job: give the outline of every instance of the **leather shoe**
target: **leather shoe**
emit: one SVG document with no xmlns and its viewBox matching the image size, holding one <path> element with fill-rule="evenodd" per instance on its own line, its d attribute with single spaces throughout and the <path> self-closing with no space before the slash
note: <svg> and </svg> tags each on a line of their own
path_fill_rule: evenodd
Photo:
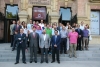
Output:
<svg viewBox="0 0 100 67">
<path fill-rule="evenodd" d="M 22 62 L 25 64 L 26 64 L 26 62 Z"/>
<path fill-rule="evenodd" d="M 43 61 L 40 62 L 43 63 Z"/>
<path fill-rule="evenodd" d="M 13 52 L 15 49 L 12 49 Z"/>
<path fill-rule="evenodd" d="M 50 62 L 52 63 L 56 62 L 54 61 Z"/>
<path fill-rule="evenodd" d="M 48 61 L 45 62 L 48 63 Z"/>
<path fill-rule="evenodd" d="M 18 62 L 14 63 L 16 64 L 20 63 Z"/>
<path fill-rule="evenodd" d="M 37 61 L 34 62 L 37 63 Z"/>
<path fill-rule="evenodd" d="M 32 63 L 32 61 L 29 62 Z"/>
<path fill-rule="evenodd" d="M 60 64 L 60 61 L 57 62 Z"/>
</svg>

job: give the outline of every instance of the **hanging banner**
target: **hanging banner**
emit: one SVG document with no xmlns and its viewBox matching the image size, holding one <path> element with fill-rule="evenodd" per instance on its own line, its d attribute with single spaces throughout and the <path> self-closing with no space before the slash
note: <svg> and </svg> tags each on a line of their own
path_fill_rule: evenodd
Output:
<svg viewBox="0 0 100 67">
<path fill-rule="evenodd" d="M 90 23 L 91 34 L 95 35 L 99 35 L 100 33 L 99 34 L 100 30 L 100 22 L 99 24 L 100 20 L 100 15 L 99 17 L 100 13 L 99 11 L 91 11 L 91 25 Z"/>
<path fill-rule="evenodd" d="M 46 18 L 46 13 L 47 15 L 46 8 L 47 7 L 33 7 L 33 20 L 45 20 Z"/>
</svg>

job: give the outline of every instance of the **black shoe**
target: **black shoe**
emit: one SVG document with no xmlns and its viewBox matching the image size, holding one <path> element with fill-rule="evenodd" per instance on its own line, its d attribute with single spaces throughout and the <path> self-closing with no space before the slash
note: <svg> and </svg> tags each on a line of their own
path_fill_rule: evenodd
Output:
<svg viewBox="0 0 100 67">
<path fill-rule="evenodd" d="M 34 62 L 37 63 L 37 61 Z"/>
<path fill-rule="evenodd" d="M 16 64 L 20 63 L 18 62 L 14 63 Z"/>
<path fill-rule="evenodd" d="M 60 61 L 57 62 L 60 64 Z"/>
<path fill-rule="evenodd" d="M 32 61 L 29 62 L 32 63 Z"/>
<path fill-rule="evenodd" d="M 26 64 L 26 62 L 22 62 L 25 64 Z"/>
<path fill-rule="evenodd" d="M 39 62 L 42 63 L 43 63 L 43 61 Z"/>
<path fill-rule="evenodd" d="M 64 52 L 64 54 L 67 54 L 67 52 Z"/>
<path fill-rule="evenodd" d="M 56 62 L 54 61 L 50 62 L 52 63 Z"/>
<path fill-rule="evenodd" d="M 63 52 L 60 52 L 61 55 Z"/>
<path fill-rule="evenodd" d="M 15 49 L 12 49 L 13 52 Z"/>
<path fill-rule="evenodd" d="M 45 62 L 48 63 L 48 61 Z"/>
</svg>

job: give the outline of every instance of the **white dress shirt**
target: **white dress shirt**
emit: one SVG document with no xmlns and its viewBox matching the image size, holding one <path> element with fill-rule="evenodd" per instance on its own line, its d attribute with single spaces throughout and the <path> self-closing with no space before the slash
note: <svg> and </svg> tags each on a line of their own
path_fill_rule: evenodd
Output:
<svg viewBox="0 0 100 67">
<path fill-rule="evenodd" d="M 83 30 L 84 30 L 84 24 L 83 26 L 81 25 L 80 25 L 80 29 Z"/>
<path fill-rule="evenodd" d="M 43 34 L 44 40 L 44 42 L 46 38 L 46 34 Z"/>
</svg>

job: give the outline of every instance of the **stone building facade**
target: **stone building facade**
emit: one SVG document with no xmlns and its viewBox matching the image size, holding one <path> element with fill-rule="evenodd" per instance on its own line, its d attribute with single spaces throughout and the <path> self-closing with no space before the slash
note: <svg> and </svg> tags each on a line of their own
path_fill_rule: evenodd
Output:
<svg viewBox="0 0 100 67">
<path fill-rule="evenodd" d="M 100 10 L 100 0 L 0 0 L 0 12 L 4 13 L 5 14 L 4 12 L 5 8 L 5 4 L 9 4 L 13 5 L 14 4 L 18 4 L 19 10 L 19 16 L 21 21 L 29 21 L 27 20 L 32 18 L 32 7 L 35 6 L 46 6 L 47 8 L 47 13 L 48 11 L 51 19 L 51 22 L 58 22 L 58 18 L 60 17 L 59 15 L 59 11 L 60 7 L 71 7 L 72 12 L 72 16 L 76 15 L 77 13 L 78 22 L 79 24 L 82 20 L 83 21 L 86 23 L 90 24 L 90 13 L 92 9 L 95 10 Z"/>
<path fill-rule="evenodd" d="M 70 7 L 72 12 L 72 16 L 73 16 L 77 14 L 77 19 L 78 21 L 76 22 L 81 23 L 81 21 L 84 21 L 85 24 L 91 24 L 91 11 L 93 10 L 100 11 L 100 0 L 0 0 L 0 12 L 2 12 L 5 16 L 5 12 L 6 4 L 11 4 L 9 5 L 17 4 L 19 9 L 18 16 L 19 14 L 20 21 L 23 21 L 28 22 L 30 18 L 31 20 L 32 16 L 32 10 L 33 6 L 46 6 L 47 10 L 48 13 L 49 11 L 50 22 L 52 23 L 54 22 L 58 22 L 58 20 L 60 16 L 59 11 L 61 6 L 62 7 Z M 97 40 L 100 40 L 99 36 L 93 36 L 93 40 L 89 43 L 96 44 L 94 43 L 100 44 L 100 42 Z M 99 21 L 100 23 L 100 18 Z M 100 29 L 100 26 L 99 27 Z"/>
</svg>

